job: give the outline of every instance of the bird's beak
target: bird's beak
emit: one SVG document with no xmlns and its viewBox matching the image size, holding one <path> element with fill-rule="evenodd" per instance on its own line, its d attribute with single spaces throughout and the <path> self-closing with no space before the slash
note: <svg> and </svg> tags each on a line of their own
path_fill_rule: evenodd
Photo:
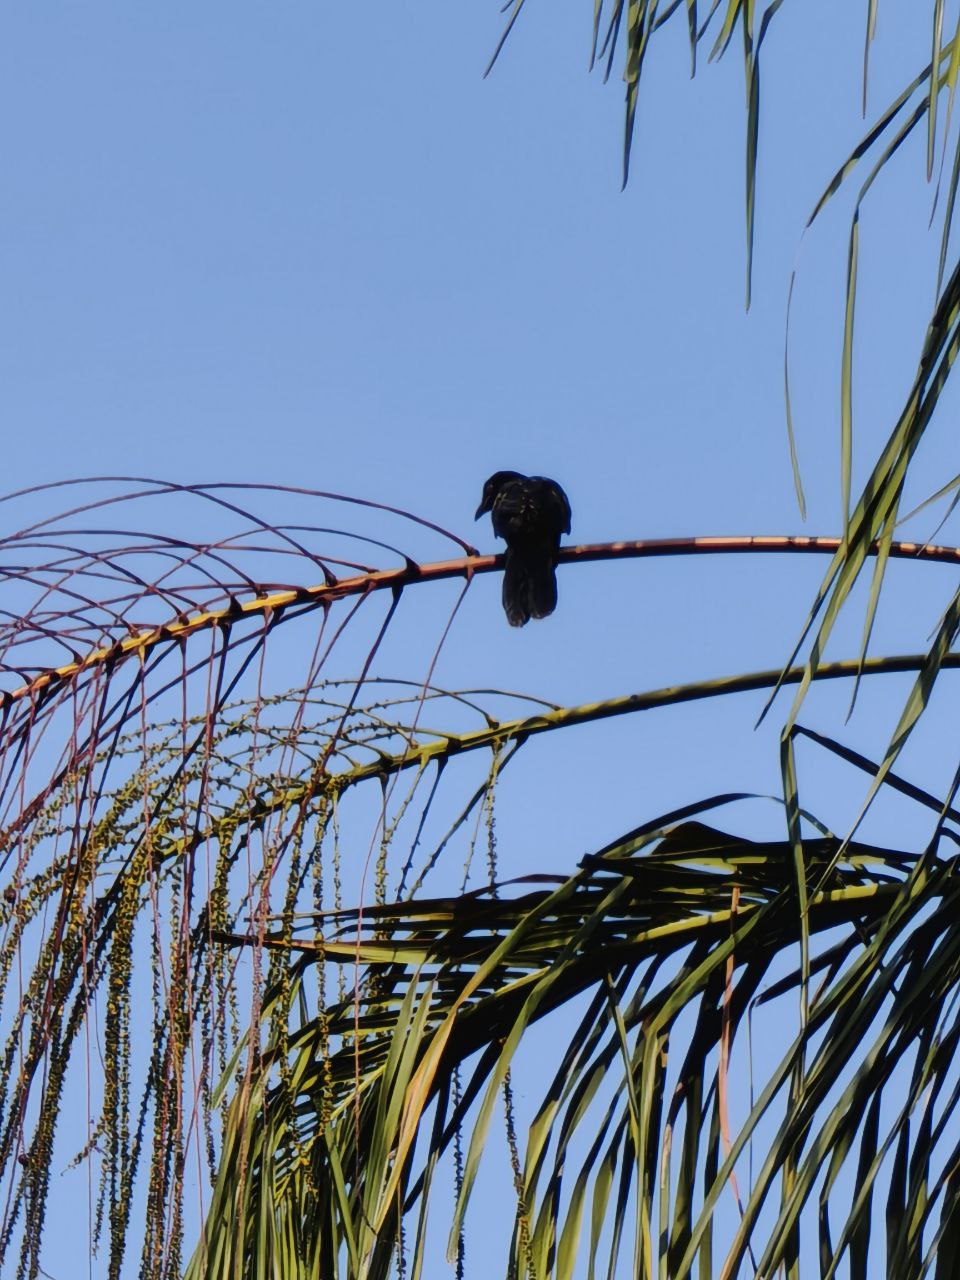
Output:
<svg viewBox="0 0 960 1280">
<path fill-rule="evenodd" d="M 478 507 L 475 514 L 475 520 L 478 520 L 481 516 L 485 514 L 490 510 L 490 506 L 486 501 L 482 501 Z"/>
</svg>

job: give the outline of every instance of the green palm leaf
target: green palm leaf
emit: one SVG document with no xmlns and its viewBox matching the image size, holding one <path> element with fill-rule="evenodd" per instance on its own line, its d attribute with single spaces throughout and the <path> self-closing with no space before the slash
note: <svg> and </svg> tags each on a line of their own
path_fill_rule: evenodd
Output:
<svg viewBox="0 0 960 1280">
<path fill-rule="evenodd" d="M 960 933 L 952 862 L 825 836 L 803 841 L 801 905 L 791 842 L 753 842 L 696 821 L 665 818 L 584 859 L 578 872 L 554 885 L 378 906 L 366 912 L 359 935 L 354 912 L 315 921 L 345 945 L 301 944 L 297 982 L 319 966 L 358 954 L 363 965 L 360 1005 L 334 1004 L 266 1053 L 257 1096 L 231 1109 L 224 1152 L 250 1142 L 247 1221 L 273 1218 L 235 1261 L 236 1276 L 254 1275 L 254 1262 L 299 1277 L 321 1253 L 349 1276 L 387 1277 L 403 1250 L 420 1258 L 426 1245 L 421 1207 L 456 1133 L 466 1130 L 469 1150 L 449 1242 L 454 1253 L 469 1213 L 475 1178 L 490 1152 L 496 1103 L 508 1072 L 522 1072 L 527 1032 L 557 1010 L 582 1010 L 564 1021 L 567 1043 L 528 1126 L 520 1200 L 526 1229 L 514 1231 L 510 1265 L 518 1275 L 570 1276 L 582 1265 L 606 1271 L 630 1237 L 639 1275 L 695 1276 L 698 1266 L 735 1276 L 749 1247 L 765 1276 L 795 1256 L 795 1232 L 805 1208 L 820 1187 L 821 1251 L 831 1273 L 845 1256 L 859 1268 L 867 1256 L 873 1195 L 886 1168 L 891 1227 L 886 1248 L 911 1276 L 927 1223 L 948 1224 L 951 1207 L 930 1177 L 942 1163 L 957 1097 L 950 1095 L 935 1124 L 927 1099 L 954 1083 L 960 1028 Z M 795 1039 L 773 1063 L 728 1151 L 717 1140 L 721 1035 L 736 1043 L 748 1014 L 761 1021 L 776 1000 L 811 986 Z M 721 1264 L 712 1238 L 715 1213 L 750 1142 L 772 1119 L 777 1126 Z M 881 1103 L 899 1067 L 912 1062 L 913 1079 L 891 1122 Z M 214 1212 L 208 1222 L 207 1257 L 224 1257 L 230 1216 Z M 912 1215 L 895 1212 L 907 1168 L 911 1188 L 929 1187 Z M 299 1260 L 283 1247 L 292 1213 L 301 1224 Z M 271 1082 L 285 1054 L 296 1094 Z M 228 1161 L 217 1185 L 225 1193 L 237 1180 Z M 451 1105 L 456 1074 L 468 1077 L 459 1105 Z M 669 1152 L 679 1131 L 682 1157 L 673 1173 Z M 807 932 L 810 962 L 791 960 Z M 784 1173 L 790 1174 L 779 1210 L 769 1217 Z M 189 1275 L 215 1274 L 199 1253 Z M 266 948 L 290 946 L 282 935 L 268 934 Z M 589 1241 L 583 1236 L 587 1205 L 593 1205 Z M 851 1195 L 849 1168 L 860 1171 Z"/>
</svg>

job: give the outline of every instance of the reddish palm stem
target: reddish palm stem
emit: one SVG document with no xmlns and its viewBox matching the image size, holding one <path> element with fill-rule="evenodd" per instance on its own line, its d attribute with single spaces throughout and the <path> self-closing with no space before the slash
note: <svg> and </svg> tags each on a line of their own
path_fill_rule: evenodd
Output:
<svg viewBox="0 0 960 1280">
<path fill-rule="evenodd" d="M 247 601 L 234 600 L 229 607 L 174 619 L 88 653 L 82 660 L 44 671 L 14 691 L 0 691 L 1 706 L 65 684 L 99 664 L 119 662 L 133 654 L 143 654 L 164 641 L 183 640 L 196 632 L 252 617 L 278 615 L 297 605 L 300 609 L 326 606 L 341 599 L 387 589 L 397 591 L 417 584 L 490 572 L 503 568 L 502 555 L 478 555 L 420 565 L 410 562 L 404 566 L 340 579 L 333 583 L 291 588 L 255 597 Z M 560 549 L 559 564 L 648 557 L 743 553 L 799 553 L 836 554 L 842 543 L 838 537 L 782 536 L 726 536 L 653 539 L 575 545 Z M 960 565 L 960 547 L 894 541 L 889 548 L 890 557 Z M 877 554 L 878 546 L 873 544 L 870 554 Z"/>
</svg>

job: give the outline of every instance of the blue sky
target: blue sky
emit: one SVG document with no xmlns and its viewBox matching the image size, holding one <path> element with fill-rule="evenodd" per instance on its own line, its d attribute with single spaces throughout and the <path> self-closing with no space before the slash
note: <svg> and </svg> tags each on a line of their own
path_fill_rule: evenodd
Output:
<svg viewBox="0 0 960 1280">
<path fill-rule="evenodd" d="M 765 43 L 753 308 L 744 312 L 743 66 L 738 47 L 692 81 L 682 13 L 654 40 L 641 93 L 631 181 L 621 193 L 622 86 L 587 73 L 592 5 L 528 5 L 490 78 L 481 77 L 502 25 L 497 4 L 404 6 L 167 4 L 8 7 L 0 40 L 0 388 L 5 490 L 83 475 L 140 474 L 182 481 L 259 480 L 344 492 L 408 508 L 492 549 L 490 529 L 471 520 L 484 477 L 501 466 L 556 475 L 572 497 L 575 541 L 727 533 L 838 532 L 839 357 L 850 194 L 843 193 L 801 243 L 802 226 L 823 186 L 866 128 L 859 114 L 863 7 L 817 1 L 783 6 Z M 515 688 L 569 703 L 776 664 L 787 655 L 822 567 L 812 560 L 709 560 L 585 565 L 562 571 L 558 615 L 519 634 L 505 628 L 491 576 L 473 586 L 437 670 L 442 683 Z M 778 788 L 775 719 L 755 734 L 756 700 L 682 708 L 539 745 L 501 794 L 501 858 L 508 873 L 563 866 L 637 822 L 710 791 Z M 912 375 L 934 289 L 937 246 L 919 136 L 880 181 L 864 215 L 857 337 L 856 477 L 890 429 Z M 953 584 L 949 570 L 893 567 L 876 649 L 921 649 Z M 909 686 L 900 678 L 871 686 L 850 726 L 835 688 L 813 692 L 807 721 L 877 755 Z M 885 105 L 929 58 L 927 23 L 881 7 L 868 114 Z M 394 674 L 417 676 L 456 596 L 453 587 L 422 589 L 381 661 Z M 803 526 L 795 503 L 783 419 L 783 346 L 787 284 L 799 264 L 790 362 L 809 517 Z M 944 750 L 953 710 L 944 693 L 903 765 L 934 790 L 953 769 Z M 860 783 L 811 758 L 801 779 L 839 829 L 857 810 Z M 918 501 L 954 471 L 949 433 L 942 427 L 922 450 L 913 483 Z M 892 805 L 876 821 L 915 840 L 911 817 Z M 856 611 L 837 638 L 836 657 L 854 653 L 860 627 Z M 579 803 L 556 803 L 573 751 Z M 158 522 L 196 518 L 173 504 Z M 33 498 L 5 512 L 29 519 Z"/>
<path fill-rule="evenodd" d="M 730 528 L 795 522 L 783 449 L 780 356 L 786 281 L 805 214 L 838 160 L 862 131 L 849 55 L 863 33 L 852 14 L 847 45 L 815 36 L 809 54 L 823 69 L 802 115 L 795 109 L 810 63 L 781 51 L 816 27 L 786 7 L 767 40 L 754 312 L 744 316 L 742 67 L 733 54 L 689 84 L 685 24 L 673 21 L 655 44 L 641 98 L 632 183 L 619 193 L 622 90 L 586 73 L 590 14 L 568 5 L 562 15 L 525 11 L 491 78 L 480 79 L 501 22 L 493 6 L 455 13 L 435 3 L 363 25 L 334 7 L 126 9 L 105 3 L 90 11 L 63 5 L 9 15 L 2 90 L 7 186 L 2 250 L 4 419 L 16 423 L 7 470 L 20 481 L 41 475 L 138 469 L 190 479 L 313 476 L 324 486 L 394 501 L 399 470 L 410 506 L 453 524 L 472 508 L 478 480 L 512 454 L 520 466 L 574 475 L 579 534 L 645 533 L 650 526 Z M 814 520 L 833 498 L 824 461 L 837 401 L 828 376 L 818 396 L 803 375 L 807 357 L 837 363 L 808 319 L 842 265 L 843 220 L 806 249 L 798 309 L 798 403 Z M 875 63 L 878 102 L 925 56 L 926 31 L 885 78 L 882 42 Z M 678 467 L 693 442 L 701 467 Z"/>
</svg>

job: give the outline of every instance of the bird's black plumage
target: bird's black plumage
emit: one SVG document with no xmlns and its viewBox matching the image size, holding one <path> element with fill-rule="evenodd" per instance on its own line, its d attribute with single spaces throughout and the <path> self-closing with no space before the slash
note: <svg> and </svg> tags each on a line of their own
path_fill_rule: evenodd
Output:
<svg viewBox="0 0 960 1280">
<path fill-rule="evenodd" d="M 561 535 L 571 531 L 571 509 L 566 494 L 554 480 L 538 476 L 525 476 L 515 471 L 499 471 L 486 480 L 476 518 L 490 511 L 494 533 L 507 542 L 502 598 L 508 622 L 513 626 L 522 626 L 531 618 L 542 618 L 552 613 L 558 603 L 555 572 Z"/>
</svg>

